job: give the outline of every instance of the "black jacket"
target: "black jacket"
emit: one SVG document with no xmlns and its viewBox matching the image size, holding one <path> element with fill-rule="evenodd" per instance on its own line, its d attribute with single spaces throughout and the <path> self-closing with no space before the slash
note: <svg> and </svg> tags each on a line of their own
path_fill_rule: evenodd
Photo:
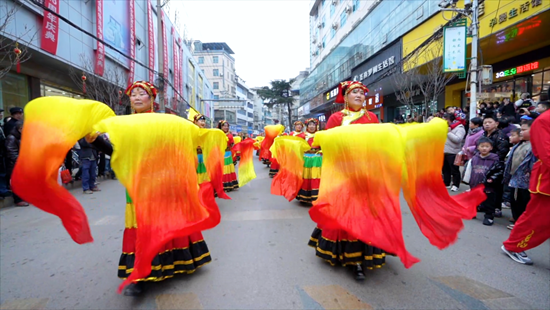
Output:
<svg viewBox="0 0 550 310">
<path fill-rule="evenodd" d="M 490 167 L 486 175 L 486 177 L 484 183 L 486 188 L 486 192 L 493 192 L 498 186 L 502 186 L 503 177 L 504 173 L 504 167 L 502 163 L 503 162 L 497 161 Z M 489 184 L 488 180 L 492 180 Z"/>
<path fill-rule="evenodd" d="M 21 134 L 18 130 L 14 127 L 11 132 L 8 136 L 5 143 L 6 147 L 6 150 L 7 164 L 10 169 L 13 169 L 18 158 L 20 148 Z"/>
<path fill-rule="evenodd" d="M 7 135 L 9 135 L 15 126 L 18 120 L 11 118 L 9 121 L 4 124 L 4 133 Z"/>
<path fill-rule="evenodd" d="M 97 160 L 98 158 L 98 152 L 96 148 L 91 144 L 88 143 L 85 139 L 86 138 L 81 138 L 78 142 L 81 148 L 80 154 L 79 155 L 80 159 L 89 159 L 93 157 L 93 158 Z"/>
<path fill-rule="evenodd" d="M 113 152 L 113 149 L 111 144 L 101 136 L 98 136 L 94 142 L 92 142 L 92 144 L 96 149 L 109 156 L 111 156 Z"/>
<path fill-rule="evenodd" d="M 516 112 L 515 108 L 514 103 L 509 103 L 507 104 L 502 106 L 501 108 L 501 112 L 503 116 L 509 116 L 514 117 L 516 116 Z"/>
<path fill-rule="evenodd" d="M 487 137 L 492 140 L 493 144 L 493 150 L 490 152 L 497 154 L 501 163 L 504 163 L 506 156 L 510 150 L 509 138 L 500 130 L 498 128 L 497 130 L 492 133 L 492 134 L 488 136 L 486 131 L 483 133 L 483 137 Z"/>
</svg>

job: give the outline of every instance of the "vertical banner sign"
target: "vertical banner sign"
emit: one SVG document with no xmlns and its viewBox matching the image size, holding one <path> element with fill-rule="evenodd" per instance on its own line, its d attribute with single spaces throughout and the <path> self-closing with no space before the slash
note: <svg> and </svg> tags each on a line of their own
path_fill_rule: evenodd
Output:
<svg viewBox="0 0 550 310">
<path fill-rule="evenodd" d="M 149 69 L 149 81 L 154 84 L 155 54 L 154 30 L 153 21 L 153 13 L 151 4 L 151 0 L 147 0 L 148 23 L 148 55 L 149 61 L 148 60 Z"/>
<path fill-rule="evenodd" d="M 95 74 L 100 75 L 98 76 L 103 76 L 104 72 L 105 62 L 105 48 L 103 43 L 98 40 L 103 41 L 104 37 L 103 36 L 103 0 L 96 0 L 96 34 L 98 39 L 97 42 L 97 48 L 95 54 L 95 66 L 94 70 Z"/>
<path fill-rule="evenodd" d="M 178 71 L 179 69 L 179 82 L 178 87 L 180 94 L 183 94 L 183 70 L 183 60 L 184 56 L 182 40 L 181 38 L 178 38 L 178 42 L 180 47 L 180 53 Z"/>
<path fill-rule="evenodd" d="M 129 18 L 130 38 L 130 57 L 131 57 L 129 66 L 130 70 L 128 78 L 128 85 L 129 85 L 134 82 L 135 66 L 135 60 L 134 62 L 135 56 L 135 2 L 134 0 L 130 0 L 128 1 L 129 5 L 130 19 Z"/>
<path fill-rule="evenodd" d="M 169 73 L 168 54 L 168 50 L 167 37 L 166 30 L 165 15 L 163 11 L 161 9 L 162 34 L 163 50 L 163 72 L 165 81 L 164 86 L 164 95 L 165 101 L 167 97 L 168 98 L 167 94 L 169 78 Z"/>
<path fill-rule="evenodd" d="M 174 27 L 172 27 L 171 32 L 172 36 L 173 52 L 173 60 L 174 82 L 174 94 L 173 99 L 174 97 L 173 108 L 175 110 L 177 110 L 178 95 L 177 93 L 179 92 L 178 85 L 179 77 L 178 62 L 179 64 L 178 55 L 178 51 Z"/>
<path fill-rule="evenodd" d="M 45 10 L 44 9 L 44 14 L 41 35 L 41 49 L 42 49 L 52 54 L 56 55 L 57 49 L 58 40 L 58 36 L 59 20 L 57 16 Z M 54 12 L 59 13 L 59 0 L 45 0 L 44 5 L 48 8 Z"/>
<path fill-rule="evenodd" d="M 444 28 L 444 43 L 443 66 L 443 72 L 458 72 L 466 70 L 466 48 L 467 44 L 466 39 L 466 26 L 459 26 L 457 27 L 448 27 Z"/>
</svg>

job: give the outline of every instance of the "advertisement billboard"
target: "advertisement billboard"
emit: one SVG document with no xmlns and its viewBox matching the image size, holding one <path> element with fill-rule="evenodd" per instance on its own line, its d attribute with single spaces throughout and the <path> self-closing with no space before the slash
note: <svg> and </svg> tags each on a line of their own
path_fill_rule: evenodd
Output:
<svg viewBox="0 0 550 310">
<path fill-rule="evenodd" d="M 130 13 L 128 1 L 104 0 L 103 3 L 103 31 L 104 41 L 125 54 L 130 56 Z M 106 52 L 112 57 L 124 63 L 129 63 L 127 59 L 118 53 L 106 47 Z"/>
</svg>

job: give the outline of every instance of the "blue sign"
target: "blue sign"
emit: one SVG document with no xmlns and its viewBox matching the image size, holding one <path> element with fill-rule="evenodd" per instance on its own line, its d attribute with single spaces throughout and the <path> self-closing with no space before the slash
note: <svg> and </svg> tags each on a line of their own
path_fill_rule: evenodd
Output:
<svg viewBox="0 0 550 310">
<path fill-rule="evenodd" d="M 239 132 L 243 131 L 242 130 L 242 126 L 241 125 L 237 125 L 236 127 L 236 131 Z"/>
<path fill-rule="evenodd" d="M 229 131 L 230 130 L 232 132 L 236 131 L 236 126 L 234 125 L 230 125 Z"/>
</svg>

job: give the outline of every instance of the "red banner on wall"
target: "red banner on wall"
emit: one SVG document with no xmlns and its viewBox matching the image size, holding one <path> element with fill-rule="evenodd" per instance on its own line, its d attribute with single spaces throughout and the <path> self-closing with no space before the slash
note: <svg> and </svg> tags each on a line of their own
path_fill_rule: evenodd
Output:
<svg viewBox="0 0 550 310">
<path fill-rule="evenodd" d="M 97 48 L 95 54 L 95 68 L 94 70 L 97 75 L 101 76 L 104 74 L 105 62 L 105 49 L 104 44 L 97 40 Z M 103 0 L 96 0 L 96 34 L 98 39 L 103 40 Z"/>
<path fill-rule="evenodd" d="M 169 71 L 168 54 L 168 50 L 167 37 L 166 30 L 165 15 L 163 11 L 161 10 L 162 31 L 163 53 L 163 72 L 165 81 L 164 86 L 164 98 L 168 98 L 167 94 L 169 78 Z"/>
<path fill-rule="evenodd" d="M 178 86 L 179 76 L 179 70 L 178 66 L 179 62 L 178 57 L 178 48 L 175 34 L 175 30 L 173 26 L 171 30 L 172 37 L 173 49 L 173 61 L 174 83 L 174 97 L 175 99 L 173 105 L 173 109 L 177 110 L 177 102 L 179 98 L 177 92 L 179 92 Z"/>
<path fill-rule="evenodd" d="M 129 21 L 130 25 L 130 57 L 131 57 L 129 66 L 130 70 L 128 78 L 128 85 L 132 84 L 134 80 L 135 66 L 135 60 L 134 62 L 135 56 L 135 4 L 134 0 L 130 0 L 128 1 L 129 5 L 130 19 Z"/>
<path fill-rule="evenodd" d="M 58 42 L 59 20 L 57 16 L 45 10 L 44 13 L 42 29 L 41 34 L 41 48 L 46 51 L 52 54 L 56 55 Z M 44 5 L 51 10 L 57 13 L 59 12 L 59 0 L 45 0 Z"/>
<path fill-rule="evenodd" d="M 149 64 L 148 62 L 149 68 L 149 82 L 154 83 L 155 55 L 154 29 L 153 20 L 153 13 L 151 4 L 151 0 L 147 0 L 148 23 L 148 52 Z"/>
<path fill-rule="evenodd" d="M 178 38 L 178 42 L 180 46 L 179 63 L 179 79 L 178 88 L 181 95 L 183 96 L 183 91 L 184 87 L 183 86 L 184 80 L 183 76 L 184 78 L 183 71 L 184 73 L 183 62 L 184 55 L 183 48 L 182 39 L 180 38 Z"/>
</svg>

